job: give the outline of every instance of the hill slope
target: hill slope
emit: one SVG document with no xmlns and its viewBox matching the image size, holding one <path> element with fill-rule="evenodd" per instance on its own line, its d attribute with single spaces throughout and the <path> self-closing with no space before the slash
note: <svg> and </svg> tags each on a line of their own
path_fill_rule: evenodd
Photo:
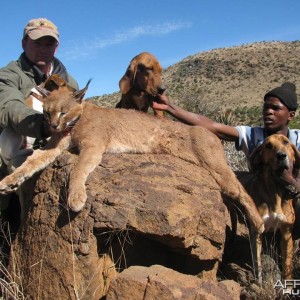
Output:
<svg viewBox="0 0 300 300">
<path fill-rule="evenodd" d="M 285 81 L 290 81 L 296 84 L 299 94 L 300 88 L 300 41 L 292 42 L 262 42 L 226 48 L 217 49 L 192 55 L 169 67 L 163 71 L 163 77 L 169 96 L 174 102 L 191 110 L 200 105 L 212 105 L 225 108 L 248 107 L 261 106 L 262 100 L 266 92 L 275 87 L 280 85 Z M 120 98 L 120 94 L 117 92 L 113 94 L 96 97 L 92 97 L 93 101 L 102 106 L 112 107 Z"/>
</svg>

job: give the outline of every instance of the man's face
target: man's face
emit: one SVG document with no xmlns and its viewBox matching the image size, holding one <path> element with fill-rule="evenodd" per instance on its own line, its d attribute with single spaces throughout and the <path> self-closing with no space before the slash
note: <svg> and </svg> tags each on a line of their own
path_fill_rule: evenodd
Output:
<svg viewBox="0 0 300 300">
<path fill-rule="evenodd" d="M 264 102 L 263 109 L 263 119 L 265 128 L 273 133 L 275 133 L 285 128 L 295 115 L 295 111 L 289 111 L 287 107 L 286 107 L 278 98 L 270 96 L 272 97 L 267 97 Z"/>
<path fill-rule="evenodd" d="M 39 67 L 42 67 L 50 64 L 53 58 L 55 53 L 58 46 L 58 43 L 53 37 L 47 36 L 41 38 L 36 40 L 32 40 L 28 35 L 28 37 L 22 40 L 22 46 L 25 53 L 28 59 L 33 63 Z"/>
</svg>

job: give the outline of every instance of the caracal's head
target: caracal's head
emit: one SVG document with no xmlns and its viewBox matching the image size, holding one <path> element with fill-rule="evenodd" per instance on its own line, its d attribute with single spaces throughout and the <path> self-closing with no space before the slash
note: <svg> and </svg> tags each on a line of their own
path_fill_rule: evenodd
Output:
<svg viewBox="0 0 300 300">
<path fill-rule="evenodd" d="M 69 131 L 76 123 L 79 119 L 82 113 L 83 107 L 83 99 L 86 92 L 89 84 L 92 80 L 89 80 L 84 89 L 77 91 L 73 91 L 65 86 L 61 86 L 51 91 L 47 90 L 44 88 L 37 88 L 42 94 L 44 98 L 43 111 L 45 118 L 49 124 L 51 132 L 60 132 Z"/>
</svg>

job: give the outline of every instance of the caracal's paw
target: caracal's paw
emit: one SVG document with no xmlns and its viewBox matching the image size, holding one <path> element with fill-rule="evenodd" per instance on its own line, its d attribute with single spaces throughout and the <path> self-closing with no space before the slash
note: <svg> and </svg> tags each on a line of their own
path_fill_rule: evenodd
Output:
<svg viewBox="0 0 300 300">
<path fill-rule="evenodd" d="M 8 194 L 13 192 L 17 190 L 17 188 L 21 185 L 23 181 L 15 179 L 12 175 L 6 177 L 1 181 L 0 182 L 0 194 Z"/>
<path fill-rule="evenodd" d="M 73 191 L 69 191 L 68 200 L 68 206 L 71 210 L 75 212 L 79 212 L 84 206 L 86 202 L 87 196 L 85 190 L 79 189 L 77 189 Z"/>
</svg>

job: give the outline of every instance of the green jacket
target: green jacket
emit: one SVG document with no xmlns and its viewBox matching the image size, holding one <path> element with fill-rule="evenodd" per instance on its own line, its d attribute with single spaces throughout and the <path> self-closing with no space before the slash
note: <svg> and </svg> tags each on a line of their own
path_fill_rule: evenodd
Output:
<svg viewBox="0 0 300 300">
<path fill-rule="evenodd" d="M 24 100 L 28 97 L 34 85 L 38 85 L 46 79 L 44 74 L 34 65 L 27 59 L 23 52 L 17 61 L 10 62 L 7 66 L 0 69 L 0 126 L 3 128 L 9 128 L 16 132 L 17 134 L 37 138 L 45 138 L 44 121 L 44 115 L 30 108 L 26 105 Z M 64 66 L 58 59 L 54 58 L 53 61 L 53 70 L 52 74 L 60 74 L 62 78 L 64 78 L 70 86 L 78 90 L 78 84 L 66 70 Z"/>
</svg>

